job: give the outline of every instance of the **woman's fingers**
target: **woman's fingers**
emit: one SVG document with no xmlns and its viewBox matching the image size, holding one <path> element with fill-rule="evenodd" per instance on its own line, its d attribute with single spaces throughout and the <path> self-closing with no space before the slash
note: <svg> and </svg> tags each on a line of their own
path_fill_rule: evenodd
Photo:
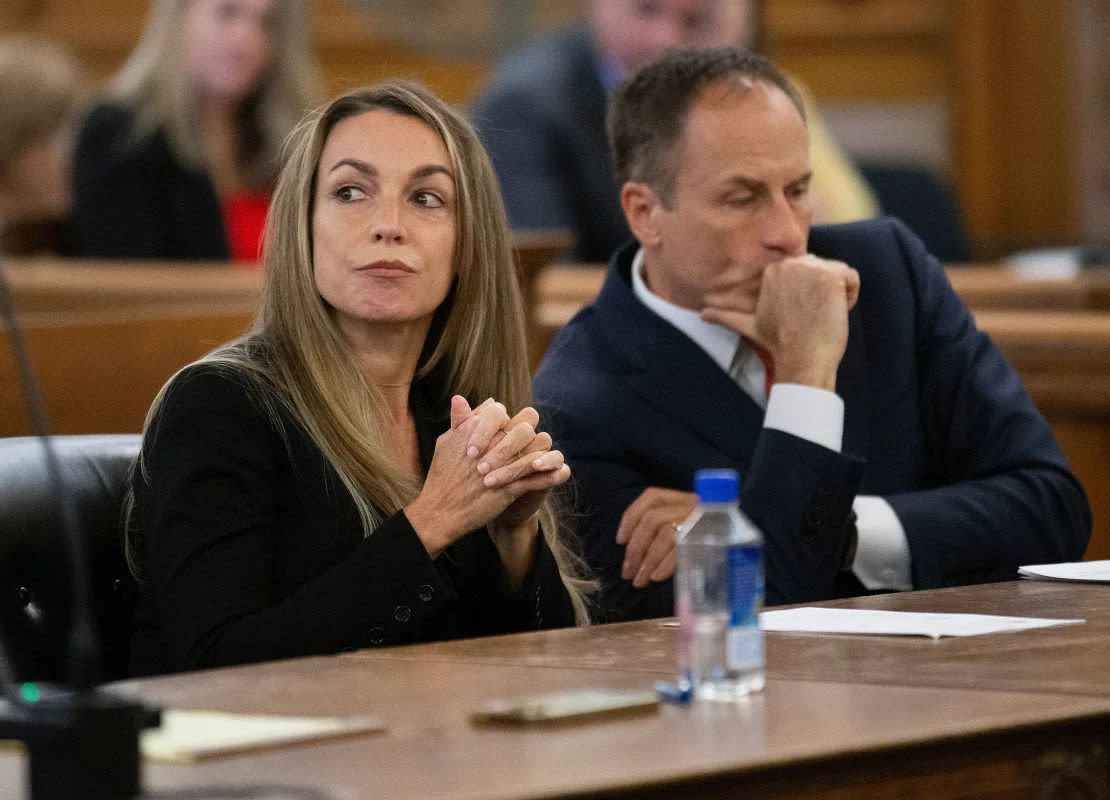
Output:
<svg viewBox="0 0 1110 800">
<path fill-rule="evenodd" d="M 534 473 L 545 473 L 559 470 L 564 464 L 564 456 L 559 450 L 549 450 L 541 453 L 526 453 L 509 464 L 495 470 L 490 471 L 483 479 L 483 483 L 488 489 L 503 486 Z"/>
<path fill-rule="evenodd" d="M 437 449 L 420 497 L 415 501 L 414 514 L 420 514 L 428 504 L 435 513 L 424 516 L 442 515 L 445 509 L 452 509 L 448 515 L 470 530 L 499 516 L 515 503 L 529 515 L 529 504 L 541 504 L 547 492 L 567 481 L 572 473 L 560 451 L 553 450 L 549 433 L 536 431 L 540 416 L 534 408 L 526 407 L 510 418 L 504 405 L 490 398 L 472 408 L 463 396 L 454 396 L 451 401 L 451 428 L 437 440 Z M 447 542 L 456 536 L 441 537 Z"/>
<path fill-rule="evenodd" d="M 532 492 L 546 492 L 566 482 L 571 476 L 571 467 L 564 463 L 557 469 L 547 471 L 531 473 L 503 487 L 502 490 L 509 492 L 511 497 L 515 499 Z"/>
<path fill-rule="evenodd" d="M 509 419 L 504 405 L 498 402 L 493 402 L 479 407 L 471 417 L 477 420 L 470 434 L 467 445 L 467 455 L 471 458 L 476 458 L 487 450 L 495 434 L 505 426 Z"/>
<path fill-rule="evenodd" d="M 483 475 L 510 462 L 522 453 L 528 451 L 536 451 L 549 448 L 550 437 L 546 437 L 549 444 L 536 446 L 536 427 L 539 421 L 539 414 L 533 407 L 526 407 L 510 419 L 505 420 L 498 414 L 497 418 L 503 421 L 502 427 L 491 435 L 484 449 L 476 456 L 470 455 L 478 460 L 478 472 Z M 486 428 L 476 428 L 469 441 L 473 445 L 476 435 L 481 435 L 484 441 Z M 486 424 L 494 424 L 488 418 Z M 490 412 L 495 415 L 496 409 Z"/>
<path fill-rule="evenodd" d="M 535 408 L 530 406 L 524 408 L 513 417 L 509 423 L 509 428 L 519 424 L 526 423 L 534 428 L 538 427 L 539 421 L 539 415 Z"/>
<path fill-rule="evenodd" d="M 455 395 L 451 398 L 450 409 L 450 425 L 451 429 L 455 429 L 465 421 L 473 412 L 469 405 L 468 401 L 460 395 Z"/>
<path fill-rule="evenodd" d="M 531 454 L 537 455 L 551 450 L 552 442 L 550 435 L 545 432 L 535 433 L 531 426 L 521 425 L 506 434 L 495 436 L 493 445 L 488 456 L 482 457 L 478 464 L 478 473 L 485 475 L 523 456 Z M 515 438 L 506 441 L 515 430 Z"/>
<path fill-rule="evenodd" d="M 531 424 L 521 423 L 508 429 L 501 437 L 495 435 L 492 445 L 489 450 L 479 461 L 477 469 L 480 474 L 484 475 L 510 462 L 521 454 L 536 438 L 536 433 Z"/>
</svg>

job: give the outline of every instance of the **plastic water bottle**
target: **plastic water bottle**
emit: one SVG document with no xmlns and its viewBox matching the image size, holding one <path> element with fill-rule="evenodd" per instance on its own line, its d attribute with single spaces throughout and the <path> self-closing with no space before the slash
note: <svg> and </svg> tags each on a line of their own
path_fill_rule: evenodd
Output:
<svg viewBox="0 0 1110 800">
<path fill-rule="evenodd" d="M 732 701 L 764 688 L 764 643 L 758 620 L 764 597 L 763 538 L 758 528 L 738 509 L 739 477 L 734 470 L 699 470 L 694 477 L 699 504 L 678 530 L 675 599 L 679 622 L 678 669 L 679 685 L 691 689 L 697 699 Z"/>
</svg>

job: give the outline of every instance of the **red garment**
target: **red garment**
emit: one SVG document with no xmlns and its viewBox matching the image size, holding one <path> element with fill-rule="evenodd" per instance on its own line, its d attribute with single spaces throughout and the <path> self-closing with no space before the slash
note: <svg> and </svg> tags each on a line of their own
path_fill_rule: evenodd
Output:
<svg viewBox="0 0 1110 800">
<path fill-rule="evenodd" d="M 241 192 L 227 196 L 222 203 L 223 219 L 227 236 L 229 255 L 233 261 L 255 264 L 261 259 L 262 237 L 270 201 L 270 194 Z"/>
</svg>

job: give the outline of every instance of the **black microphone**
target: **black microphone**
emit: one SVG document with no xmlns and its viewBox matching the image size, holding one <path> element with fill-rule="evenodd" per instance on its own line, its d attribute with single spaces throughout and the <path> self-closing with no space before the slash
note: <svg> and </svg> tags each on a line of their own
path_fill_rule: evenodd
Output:
<svg viewBox="0 0 1110 800">
<path fill-rule="evenodd" d="M 37 383 L 9 288 L 4 261 L 0 253 L 0 318 L 5 324 L 34 434 L 39 440 L 59 516 L 59 528 L 68 551 L 68 564 L 73 592 L 68 654 L 68 686 L 50 686 L 32 683 L 19 686 L 5 644 L 0 640 L 0 691 L 5 699 L 0 704 L 0 739 L 19 739 L 27 745 L 30 759 L 29 800 L 121 800 L 140 796 L 141 790 L 139 737 L 142 730 L 160 724 L 160 710 L 96 687 L 100 679 L 101 650 L 92 613 L 92 597 L 88 574 L 88 557 L 72 493 L 68 492 L 52 440 L 46 407 Z"/>
</svg>

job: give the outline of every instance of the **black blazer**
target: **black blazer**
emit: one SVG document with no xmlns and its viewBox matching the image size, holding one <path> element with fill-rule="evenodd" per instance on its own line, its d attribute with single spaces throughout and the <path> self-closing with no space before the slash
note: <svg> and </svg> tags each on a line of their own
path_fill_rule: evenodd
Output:
<svg viewBox="0 0 1110 800">
<path fill-rule="evenodd" d="M 595 50 L 588 26 L 578 26 L 524 49 L 503 62 L 491 84 L 472 105 L 471 114 L 498 174 L 512 228 L 570 228 L 576 233 L 573 258 L 578 261 L 606 261 L 615 249 L 631 237 L 619 203 L 619 191 L 605 132 L 606 94 L 598 75 Z"/>
<path fill-rule="evenodd" d="M 742 507 L 765 533 L 768 603 L 808 602 L 863 591 L 853 575 L 838 574 L 855 494 L 884 496 L 899 517 L 910 544 L 914 588 L 928 588 L 1015 578 L 1018 565 L 1081 559 L 1090 534 L 1090 514 L 1085 498 L 1044 420 L 1024 391 L 1018 377 L 973 320 L 939 265 L 901 222 L 889 219 L 812 229 L 809 252 L 848 263 L 861 273 L 861 300 L 849 315 L 848 348 L 837 373 L 837 391 L 846 405 L 842 454 L 762 426 L 764 413 L 692 340 L 639 303 L 629 284 L 634 245 L 616 254 L 599 297 L 557 335 L 535 378 L 535 395 L 542 414 L 573 469 L 586 514 L 580 529 L 587 559 L 602 580 L 606 605 L 619 616 L 638 617 L 671 614 L 673 598 L 670 580 L 637 590 L 619 577 L 624 549 L 613 540 L 622 512 L 649 485 L 690 491 L 696 468 L 731 467 L 742 473 Z"/>
<path fill-rule="evenodd" d="M 105 103 L 94 108 L 83 123 L 76 145 L 73 180 L 73 223 L 76 255 L 87 257 L 193 260 L 227 260 L 229 256 L 226 232 L 219 203 L 208 175 L 179 164 L 161 130 L 145 140 L 136 141 L 132 133 L 134 117 L 132 110 L 117 104 Z"/>
<path fill-rule="evenodd" d="M 541 536 L 536 561 L 519 596 L 506 594 L 500 557 L 484 528 L 461 538 L 433 561 L 401 511 L 386 520 L 366 538 L 350 494 L 302 426 L 282 411 L 274 419 L 256 406 L 239 376 L 231 368 L 196 365 L 176 376 L 144 441 L 145 473 L 134 478 L 136 520 L 144 568 L 132 641 L 132 671 L 139 674 L 208 667 L 386 645 L 573 625 L 573 610 L 554 561 Z M 426 385 L 413 388 L 412 408 L 417 420 L 423 465 L 429 465 L 437 435 L 448 427 L 447 408 Z"/>
</svg>

